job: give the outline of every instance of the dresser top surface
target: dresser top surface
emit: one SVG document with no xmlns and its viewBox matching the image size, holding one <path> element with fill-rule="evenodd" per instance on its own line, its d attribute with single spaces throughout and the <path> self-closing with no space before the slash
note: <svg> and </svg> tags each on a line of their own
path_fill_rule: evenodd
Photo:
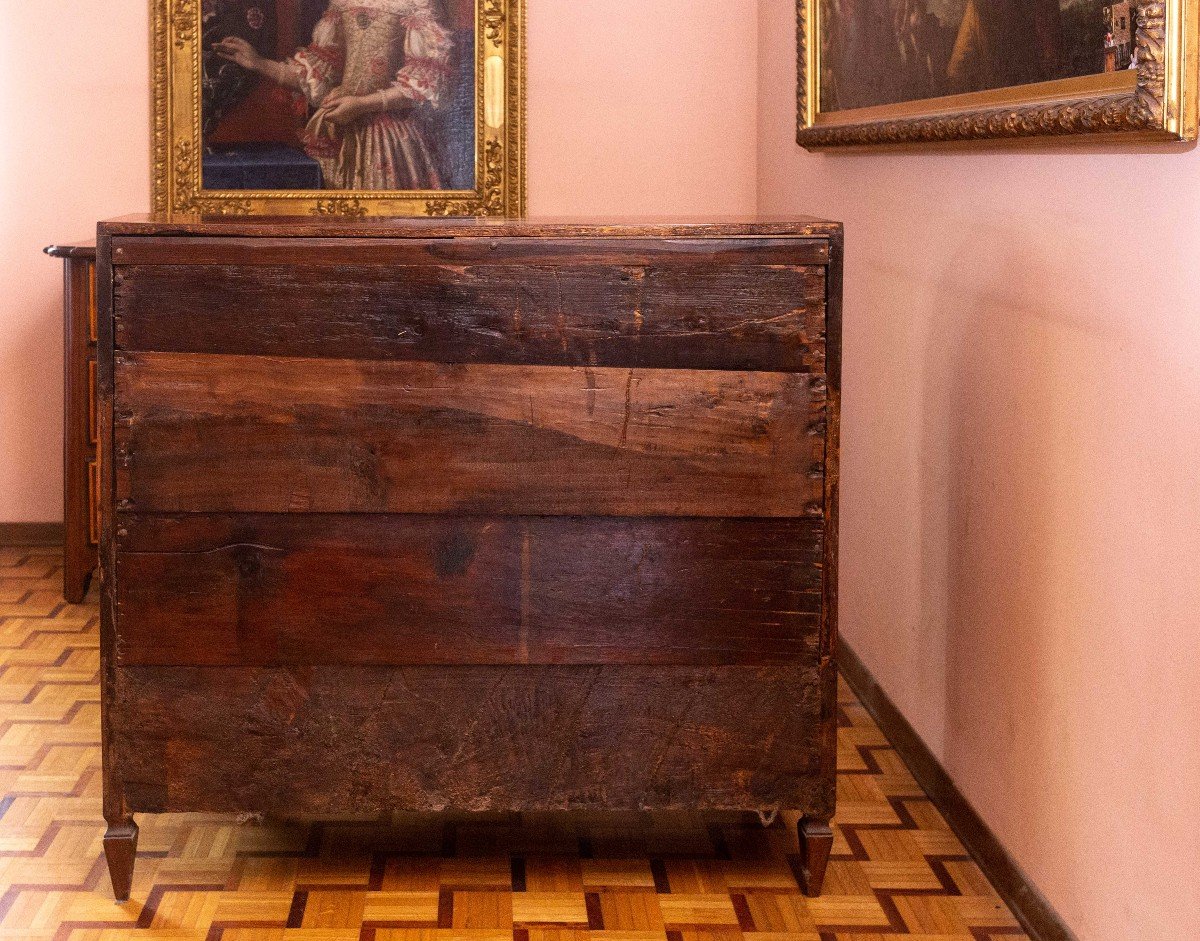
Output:
<svg viewBox="0 0 1200 941">
<path fill-rule="evenodd" d="M 842 231 L 842 224 L 803 216 L 770 216 L 720 217 L 716 216 L 644 217 L 529 217 L 520 219 L 471 218 L 441 219 L 419 218 L 244 217 L 234 219 L 217 217 L 132 215 L 101 222 L 100 233 L 112 236 L 304 237 L 319 238 L 552 238 L 635 237 L 663 238 L 784 237 L 838 237 Z"/>
</svg>

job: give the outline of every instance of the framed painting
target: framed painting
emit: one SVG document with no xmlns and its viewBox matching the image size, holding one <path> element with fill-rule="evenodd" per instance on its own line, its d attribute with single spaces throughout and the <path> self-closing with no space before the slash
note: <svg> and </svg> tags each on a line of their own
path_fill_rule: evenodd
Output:
<svg viewBox="0 0 1200 941">
<path fill-rule="evenodd" d="M 152 205 L 155 212 L 211 215 L 518 216 L 524 212 L 524 0 L 152 0 L 153 57 Z"/>
<path fill-rule="evenodd" d="M 798 142 L 807 148 L 866 147 L 1072 135 L 1110 135 L 1142 140 L 1192 140 L 1196 138 L 1197 80 L 1197 0 L 798 0 Z"/>
</svg>

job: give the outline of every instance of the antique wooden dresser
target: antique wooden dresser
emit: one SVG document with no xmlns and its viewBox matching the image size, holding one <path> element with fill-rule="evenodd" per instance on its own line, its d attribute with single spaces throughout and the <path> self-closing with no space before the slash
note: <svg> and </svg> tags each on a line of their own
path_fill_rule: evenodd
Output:
<svg viewBox="0 0 1200 941">
<path fill-rule="evenodd" d="M 727 809 L 798 811 L 805 890 L 818 894 L 831 844 L 835 777 L 835 636 L 841 257 L 841 226 L 815 221 L 634 225 L 459 221 L 127 221 L 102 224 L 98 239 L 104 794 L 105 846 L 116 896 L 129 896 L 140 812 L 249 812 L 291 816 L 384 810 Z"/>
</svg>

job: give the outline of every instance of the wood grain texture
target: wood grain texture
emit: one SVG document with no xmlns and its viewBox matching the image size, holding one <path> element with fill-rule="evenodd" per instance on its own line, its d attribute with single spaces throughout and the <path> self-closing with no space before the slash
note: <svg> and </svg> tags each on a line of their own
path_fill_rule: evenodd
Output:
<svg viewBox="0 0 1200 941">
<path fill-rule="evenodd" d="M 420 266 L 562 266 L 566 268 L 628 266 L 643 267 L 765 265 L 826 265 L 829 260 L 829 241 L 825 238 L 688 238 L 634 237 L 518 238 L 503 236 L 485 238 L 443 237 L 365 238 L 361 237 L 237 237 L 226 231 L 219 237 L 193 237 L 186 239 L 116 238 L 113 243 L 113 261 L 120 267 L 175 265 L 212 267 L 285 265 L 326 269 L 365 265 L 378 268 Z"/>
<path fill-rule="evenodd" d="M 401 238 L 405 239 L 462 238 L 595 239 L 628 238 L 696 238 L 715 239 L 741 237 L 827 238 L 842 231 L 842 224 L 805 216 L 746 216 L 654 218 L 573 217 L 533 216 L 524 219 L 486 218 L 432 218 L 428 219 L 300 217 L 209 217 L 178 214 L 167 216 L 133 214 L 99 223 L 100 237 L 134 236 L 167 238 L 212 236 L 226 238 Z"/>
<path fill-rule="evenodd" d="M 840 452 L 844 254 L 844 237 L 840 228 L 830 236 L 830 262 L 827 279 L 826 326 L 826 363 L 828 372 L 825 403 L 824 478 L 823 517 L 824 521 L 821 650 L 822 659 L 832 661 L 836 655 L 838 639 L 839 541 L 840 517 Z M 824 712 L 821 718 L 825 736 L 821 748 L 827 776 L 835 774 L 836 729 L 834 680 L 826 675 L 826 688 L 823 692 Z"/>
<path fill-rule="evenodd" d="M 109 827 L 124 828 L 132 821 L 111 757 L 113 726 L 112 707 L 116 668 L 115 650 L 118 636 L 115 596 L 116 548 L 114 529 L 115 502 L 113 498 L 115 477 L 113 408 L 116 367 L 114 357 L 111 239 L 101 226 L 98 231 L 96 256 L 97 314 L 97 409 L 100 441 L 98 463 L 101 505 L 99 550 L 100 570 L 100 646 L 102 782 L 102 813 Z M 118 852 L 113 889 L 119 893 L 125 879 L 120 866 L 124 857 Z"/>
<path fill-rule="evenodd" d="M 428 224 L 258 220 L 123 221 L 102 227 L 99 410 L 104 462 L 102 642 L 105 818 L 119 830 L 139 811 L 223 809 L 337 815 L 347 809 L 794 808 L 819 830 L 833 811 L 836 546 L 828 521 L 836 520 L 841 260 L 840 226 L 820 222 L 612 225 L 438 221 Z M 663 922 L 743 926 L 759 917 L 747 898 L 715 906 L 682 892 L 661 911 Z M 504 921 L 493 905 L 438 897 L 436 923 L 450 928 Z M 600 929 L 616 913 L 589 899 L 554 909 Z M 807 860 L 810 890 L 819 890 L 817 858 Z"/>
<path fill-rule="evenodd" d="M 120 516 L 117 579 L 121 635 L 116 657 L 124 665 L 214 665 L 229 666 L 566 663 L 721 664 L 784 662 L 815 664 L 818 658 L 822 553 L 820 520 L 645 519 L 560 517 L 292 516 Z"/>
<path fill-rule="evenodd" d="M 824 372 L 825 267 L 799 264 L 721 264 L 719 247 L 709 255 L 689 254 L 666 265 L 669 255 L 637 261 L 636 254 L 600 264 L 583 254 L 542 257 L 531 247 L 505 263 L 482 257 L 484 249 L 438 264 L 365 264 L 369 242 L 337 264 L 303 261 L 265 263 L 263 259 L 224 265 L 127 265 L 116 269 L 116 340 L 122 350 L 461 362 L 816 372 Z"/>
<path fill-rule="evenodd" d="M 817 751 L 820 686 L 816 665 L 763 667 L 561 666 L 258 669 L 254 668 L 117 667 L 113 694 L 113 760 L 128 807 L 135 812 L 180 810 L 314 814 L 398 809 L 443 810 L 789 807 L 826 819 L 832 811 L 834 782 L 821 774 Z"/>
<path fill-rule="evenodd" d="M 228 512 L 353 512 L 794 517 L 822 515 L 825 388 L 824 377 L 797 374 L 474 365 L 147 353 L 117 354 L 116 429 L 116 494 L 121 510 Z"/>
</svg>

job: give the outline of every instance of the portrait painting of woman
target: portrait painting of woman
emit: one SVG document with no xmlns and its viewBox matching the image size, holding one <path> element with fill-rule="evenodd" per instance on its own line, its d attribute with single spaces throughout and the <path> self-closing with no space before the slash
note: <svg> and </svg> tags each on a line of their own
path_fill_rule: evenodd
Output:
<svg viewBox="0 0 1200 941">
<path fill-rule="evenodd" d="M 204 20 L 205 116 L 204 186 L 216 189 L 437 190 L 469 187 L 474 141 L 471 55 L 474 36 L 470 5 L 458 0 L 259 0 L 207 0 Z"/>
</svg>

